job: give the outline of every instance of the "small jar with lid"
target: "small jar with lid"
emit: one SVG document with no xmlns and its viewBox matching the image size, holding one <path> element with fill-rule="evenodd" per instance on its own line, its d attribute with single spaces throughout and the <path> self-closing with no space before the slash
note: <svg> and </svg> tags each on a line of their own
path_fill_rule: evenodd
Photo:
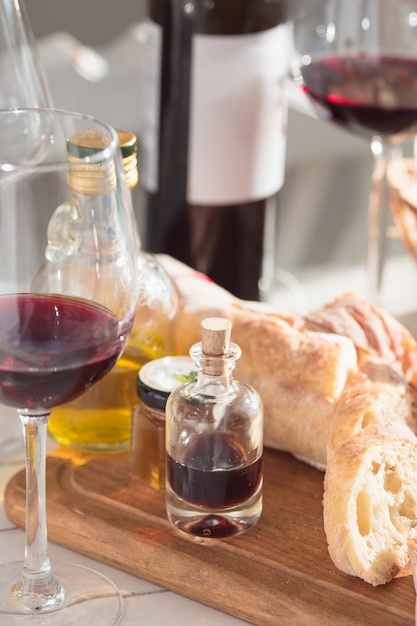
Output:
<svg viewBox="0 0 417 626">
<path fill-rule="evenodd" d="M 137 393 L 140 401 L 133 407 L 132 419 L 130 455 L 130 466 L 132 474 L 136 475 L 153 488 L 159 490 L 165 490 L 166 455 L 165 444 L 165 408 L 167 400 L 170 394 L 177 386 L 195 378 L 197 374 L 195 363 L 189 356 L 168 356 L 150 361 L 140 368 L 137 378 Z"/>
</svg>

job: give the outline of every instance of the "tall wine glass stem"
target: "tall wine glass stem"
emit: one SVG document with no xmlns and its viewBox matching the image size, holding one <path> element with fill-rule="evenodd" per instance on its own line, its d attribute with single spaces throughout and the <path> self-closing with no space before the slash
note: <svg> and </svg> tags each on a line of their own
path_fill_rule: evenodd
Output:
<svg viewBox="0 0 417 626">
<path fill-rule="evenodd" d="M 25 557 L 21 574 L 13 589 L 14 596 L 26 606 L 28 611 L 46 611 L 54 609 L 61 605 L 64 599 L 64 591 L 52 573 L 47 548 L 46 497 L 46 449 L 47 425 L 49 414 L 34 415 L 20 414 L 23 427 L 26 452 L 26 518 Z"/>
<path fill-rule="evenodd" d="M 376 135 L 372 140 L 371 146 L 374 162 L 371 191 L 369 204 L 368 223 L 367 264 L 368 297 L 381 305 L 384 266 L 387 256 L 387 227 L 389 212 L 389 202 L 387 178 L 387 167 L 391 154 L 391 145 L 384 142 Z"/>
</svg>

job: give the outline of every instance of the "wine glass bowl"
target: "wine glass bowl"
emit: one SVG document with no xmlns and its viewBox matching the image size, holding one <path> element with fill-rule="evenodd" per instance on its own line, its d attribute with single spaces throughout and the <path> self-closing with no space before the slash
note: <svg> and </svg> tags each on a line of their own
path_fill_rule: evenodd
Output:
<svg viewBox="0 0 417 626">
<path fill-rule="evenodd" d="M 51 568 L 48 555 L 45 502 L 45 447 L 48 417 L 52 408 L 81 394 L 109 371 L 123 350 L 130 332 L 137 303 L 137 239 L 131 200 L 122 165 L 117 134 L 113 128 L 88 116 L 49 109 L 0 110 L 0 289 L 0 402 L 18 410 L 25 434 L 27 499 L 25 556 L 23 563 L 0 566 L 0 613 L 7 616 L 7 624 L 24 624 L 29 617 L 43 626 L 66 624 L 109 626 L 118 623 L 122 608 L 121 594 L 108 579 L 88 569 L 61 564 L 57 576 Z"/>
<path fill-rule="evenodd" d="M 377 135 L 384 139 L 412 133 L 417 126 L 417 43 L 415 39 L 417 31 L 417 3 L 413 0 L 356 0 L 352 3 L 347 0 L 314 0 L 304 3 L 296 17 L 294 34 L 296 54 L 292 63 L 292 73 L 296 82 L 308 96 L 318 116 L 336 123 L 349 130 L 371 138 Z"/>
<path fill-rule="evenodd" d="M 417 1 L 411 0 L 316 0 L 301 3 L 294 25 L 294 43 L 296 52 L 292 65 L 292 77 L 309 99 L 317 116 L 336 124 L 348 131 L 369 139 L 374 159 L 374 168 L 369 205 L 367 262 L 369 297 L 380 300 L 387 243 L 386 229 L 388 216 L 386 167 L 393 147 L 411 137 L 417 128 Z"/>
</svg>

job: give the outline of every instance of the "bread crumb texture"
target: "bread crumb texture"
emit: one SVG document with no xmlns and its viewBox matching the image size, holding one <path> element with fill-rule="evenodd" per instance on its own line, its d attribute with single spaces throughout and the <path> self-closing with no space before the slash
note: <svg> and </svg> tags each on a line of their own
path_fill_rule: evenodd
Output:
<svg viewBox="0 0 417 626">
<path fill-rule="evenodd" d="M 406 425 L 398 424 L 368 425 L 340 447 L 329 462 L 325 475 L 323 504 L 324 526 L 330 555 L 335 565 L 343 572 L 361 578 L 374 586 L 387 583 L 400 573 L 409 564 L 408 539 L 410 533 L 417 526 L 417 439 Z"/>
</svg>

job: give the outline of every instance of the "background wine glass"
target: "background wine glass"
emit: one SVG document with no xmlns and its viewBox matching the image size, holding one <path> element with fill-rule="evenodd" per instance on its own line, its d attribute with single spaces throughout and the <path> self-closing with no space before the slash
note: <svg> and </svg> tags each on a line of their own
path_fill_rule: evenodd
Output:
<svg viewBox="0 0 417 626">
<path fill-rule="evenodd" d="M 109 626 L 118 622 L 122 608 L 121 595 L 109 580 L 90 570 L 67 564 L 56 564 L 52 573 L 48 557 L 45 502 L 45 450 L 48 416 L 53 407 L 78 395 L 105 375 L 116 361 L 127 340 L 136 306 L 137 294 L 136 262 L 137 244 L 131 199 L 123 172 L 117 135 L 113 129 L 86 116 L 45 109 L 0 111 L 0 294 L 0 401 L 16 409 L 23 425 L 26 447 L 27 520 L 24 562 L 0 567 L 0 613 L 7 624 L 77 625 Z M 51 259 L 62 264 L 59 279 L 37 281 L 38 269 Z M 91 192 L 90 200 L 78 192 L 80 187 Z"/>
<path fill-rule="evenodd" d="M 1 0 L 0 5 L 0 73 L 1 81 L 0 102 L 1 108 L 30 107 L 43 107 L 52 106 L 52 100 L 43 68 L 40 61 L 35 40 L 23 0 Z"/>
<path fill-rule="evenodd" d="M 51 107 L 52 103 L 48 85 L 45 76 L 38 54 L 35 39 L 26 13 L 26 9 L 22 1 L 16 0 L 1 0 L 0 5 L 0 108 L 29 107 Z M 3 458 L 7 455 L 11 454 L 23 445 L 22 433 L 11 425 L 7 432 L 0 435 L 0 452 Z"/>
<path fill-rule="evenodd" d="M 374 159 L 374 168 L 368 215 L 367 273 L 369 297 L 381 303 L 381 297 L 384 263 L 386 259 L 386 235 L 389 212 L 387 201 L 386 170 L 392 148 L 412 135 L 416 131 L 417 117 L 417 0 L 305 0 L 300 3 L 294 22 L 294 40 L 296 53 L 292 66 L 293 77 L 310 99 L 318 117 L 337 124 L 349 131 L 369 138 Z"/>
</svg>

